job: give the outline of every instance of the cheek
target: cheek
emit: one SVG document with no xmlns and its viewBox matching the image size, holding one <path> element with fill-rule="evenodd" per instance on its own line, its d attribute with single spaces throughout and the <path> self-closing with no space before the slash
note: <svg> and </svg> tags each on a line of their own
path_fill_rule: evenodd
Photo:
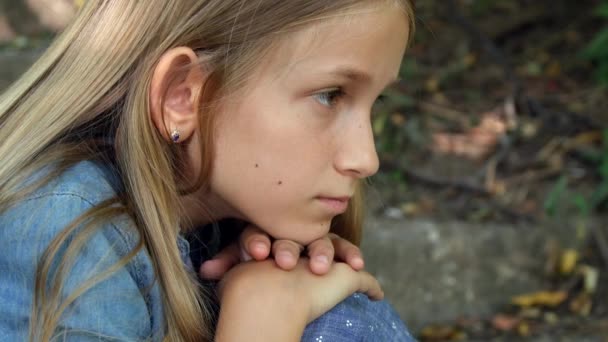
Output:
<svg viewBox="0 0 608 342">
<path fill-rule="evenodd" d="M 330 166 L 326 158 L 326 148 L 308 132 L 291 123 L 278 120 L 265 120 L 257 114 L 244 115 L 242 120 L 230 120 L 229 124 L 218 127 L 216 135 L 214 168 L 211 181 L 212 191 L 236 211 L 236 216 L 243 218 L 259 226 L 275 238 L 285 238 L 297 241 L 311 241 L 326 234 L 328 230 L 331 218 L 319 212 L 315 207 L 314 199 Z"/>
</svg>

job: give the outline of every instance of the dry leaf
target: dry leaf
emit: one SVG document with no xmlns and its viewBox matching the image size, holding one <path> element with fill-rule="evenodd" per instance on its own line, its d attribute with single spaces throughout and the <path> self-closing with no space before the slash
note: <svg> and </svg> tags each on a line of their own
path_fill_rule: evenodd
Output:
<svg viewBox="0 0 608 342">
<path fill-rule="evenodd" d="M 418 215 L 421 211 L 420 207 L 417 203 L 413 202 L 407 202 L 401 205 L 401 209 L 403 213 L 409 216 L 414 216 Z"/>
<path fill-rule="evenodd" d="M 568 249 L 563 251 L 560 259 L 559 270 L 562 275 L 568 275 L 572 273 L 578 261 L 579 256 L 577 251 L 572 249 Z"/>
<path fill-rule="evenodd" d="M 439 81 L 437 77 L 433 76 L 432 75 L 425 83 L 425 89 L 430 93 L 434 93 L 438 92 L 439 88 Z"/>
<path fill-rule="evenodd" d="M 584 289 L 586 293 L 591 294 L 596 292 L 599 275 L 599 273 L 597 269 L 593 267 L 585 265 L 579 267 L 578 272 L 583 275 Z"/>
<path fill-rule="evenodd" d="M 554 307 L 558 306 L 566 300 L 568 296 L 567 292 L 563 291 L 539 291 L 539 292 L 523 295 L 517 296 L 512 299 L 512 303 L 518 306 L 523 307 L 539 306 Z"/>
<path fill-rule="evenodd" d="M 500 137 L 507 133 L 507 124 L 504 117 L 499 110 L 483 113 L 478 125 L 469 129 L 463 133 L 459 134 L 441 132 L 433 134 L 433 149 L 439 153 L 452 154 L 476 160 L 482 159 L 488 155 L 496 146 Z"/>
<path fill-rule="evenodd" d="M 590 295 L 588 293 L 582 292 L 575 297 L 570 303 L 570 311 L 579 315 L 587 317 L 590 313 L 592 308 L 592 303 Z"/>
<path fill-rule="evenodd" d="M 530 335 L 530 327 L 528 323 L 526 322 L 521 322 L 517 327 L 518 334 L 521 336 L 525 337 Z"/>
<path fill-rule="evenodd" d="M 545 75 L 549 77 L 555 78 L 560 76 L 562 71 L 562 69 L 561 64 L 557 61 L 551 61 L 545 70 Z"/>
<path fill-rule="evenodd" d="M 511 316 L 503 314 L 499 314 L 494 317 L 493 316 L 492 323 L 493 327 L 501 331 L 512 331 L 517 325 L 521 320 L 521 318 L 513 316 Z"/>
</svg>

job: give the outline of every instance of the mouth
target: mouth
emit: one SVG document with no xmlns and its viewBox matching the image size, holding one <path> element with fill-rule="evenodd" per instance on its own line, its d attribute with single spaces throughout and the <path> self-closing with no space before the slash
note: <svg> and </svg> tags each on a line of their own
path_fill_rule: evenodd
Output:
<svg viewBox="0 0 608 342">
<path fill-rule="evenodd" d="M 319 196 L 315 198 L 322 204 L 325 209 L 332 213 L 336 215 L 344 213 L 347 209 L 350 201 L 350 197 L 333 197 Z"/>
</svg>

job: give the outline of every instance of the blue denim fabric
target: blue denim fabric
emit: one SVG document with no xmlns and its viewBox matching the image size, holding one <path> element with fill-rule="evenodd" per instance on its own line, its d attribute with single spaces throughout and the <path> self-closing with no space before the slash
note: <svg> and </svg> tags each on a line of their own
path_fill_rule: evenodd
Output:
<svg viewBox="0 0 608 342">
<path fill-rule="evenodd" d="M 306 342 L 376 342 L 385 341 L 412 342 L 416 341 L 411 335 L 403 322 L 387 301 L 372 302 L 363 294 L 354 294 L 339 304 L 331 310 L 308 325 L 301 339 Z"/>
<path fill-rule="evenodd" d="M 48 245 L 70 222 L 97 204 L 114 196 L 118 185 L 109 170 L 92 162 L 82 162 L 69 169 L 60 176 L 20 201 L 8 210 L 0 214 L 0 341 L 27 341 L 36 267 Z M 146 251 L 142 250 L 124 267 L 85 292 L 67 308 L 59 325 L 60 340 L 69 341 L 122 341 L 161 340 L 165 327 L 159 285 L 154 281 L 155 275 L 151 260 Z M 306 329 L 301 341 L 414 341 L 401 320 L 386 302 L 372 302 L 362 295 L 355 294 L 312 323 Z M 129 217 L 119 217 L 107 223 L 93 235 L 79 254 L 67 275 L 67 280 L 61 292 L 63 297 L 70 295 L 85 283 L 106 270 L 131 251 L 137 244 L 139 237 Z M 186 267 L 192 270 L 187 241 L 180 238 L 177 243 Z"/>
</svg>

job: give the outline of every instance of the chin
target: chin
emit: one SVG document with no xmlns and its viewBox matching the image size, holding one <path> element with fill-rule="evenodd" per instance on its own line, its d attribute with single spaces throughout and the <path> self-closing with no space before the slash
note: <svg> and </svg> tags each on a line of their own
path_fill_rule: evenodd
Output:
<svg viewBox="0 0 608 342">
<path fill-rule="evenodd" d="M 295 229 L 287 233 L 283 232 L 277 232 L 277 234 L 273 234 L 269 231 L 264 230 L 275 239 L 287 240 L 291 240 L 300 244 L 303 246 L 306 246 L 315 241 L 324 237 L 329 233 L 330 227 L 330 222 L 325 223 L 315 222 L 317 223 L 300 224 L 291 226 L 297 226 L 301 228 Z"/>
</svg>

